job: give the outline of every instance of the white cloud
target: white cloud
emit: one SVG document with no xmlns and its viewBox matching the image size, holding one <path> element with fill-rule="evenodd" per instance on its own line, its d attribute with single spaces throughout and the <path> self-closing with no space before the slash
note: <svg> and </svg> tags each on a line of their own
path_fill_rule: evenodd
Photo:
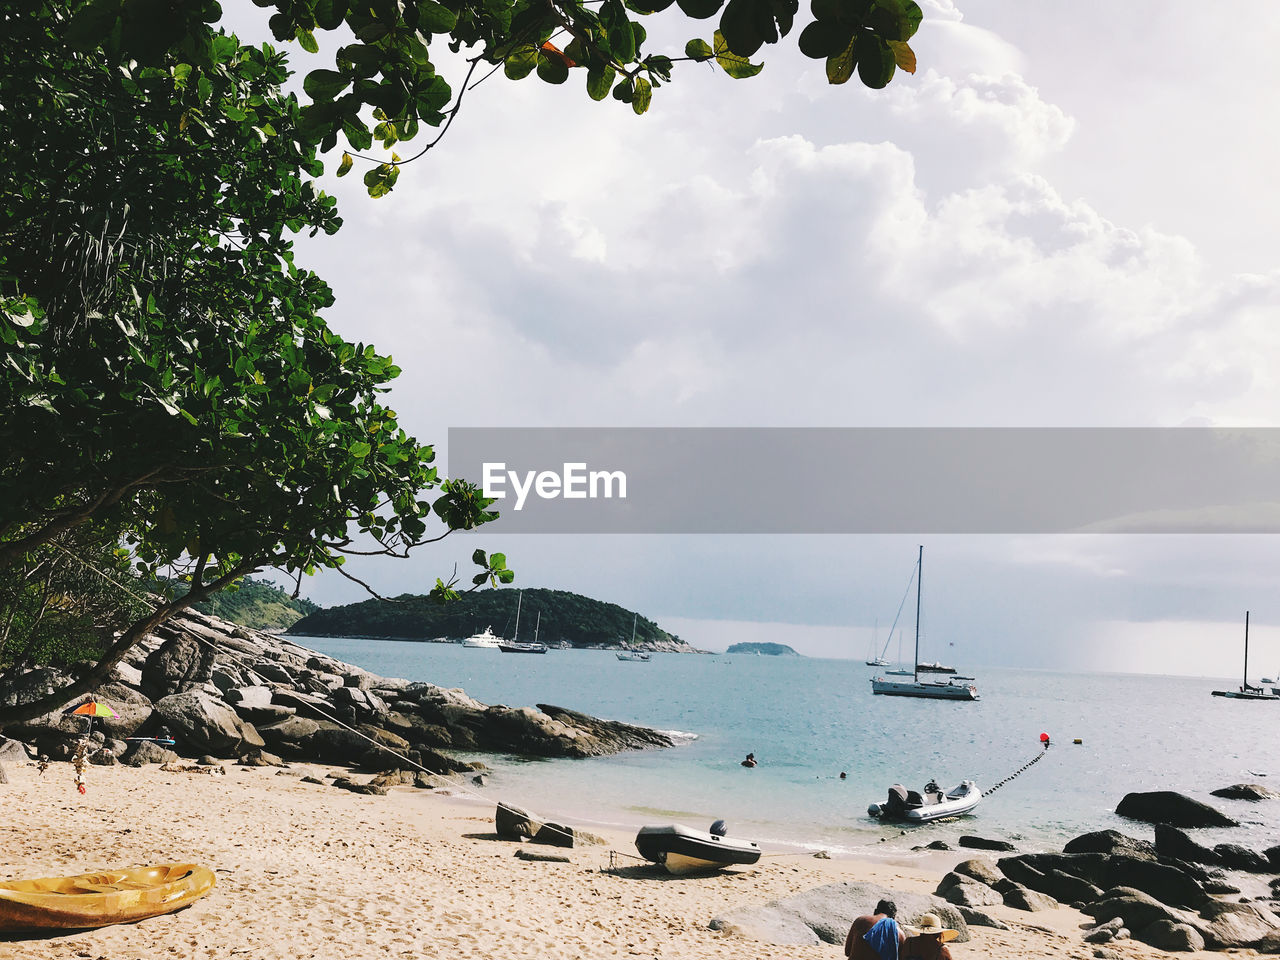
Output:
<svg viewBox="0 0 1280 960">
<path fill-rule="evenodd" d="M 743 84 L 686 64 L 643 119 L 612 103 L 589 104 L 579 90 L 493 79 L 476 91 L 440 150 L 405 172 L 390 201 L 373 202 L 342 185 L 348 229 L 305 252 L 338 287 L 335 327 L 393 353 L 406 372 L 393 397 L 409 429 L 430 440 L 450 425 L 564 425 L 1177 424 L 1194 417 L 1220 424 L 1269 424 L 1279 406 L 1280 272 L 1234 273 L 1233 260 L 1275 261 L 1269 235 L 1271 133 L 1256 118 L 1276 61 L 1254 55 L 1196 76 L 1182 67 L 1204 20 L 1183 4 L 1153 27 L 1160 44 L 1133 50 L 1137 16 L 1095 4 L 1091 10 L 1124 18 L 1125 30 L 1089 32 L 1065 11 L 984 4 L 982 23 L 949 0 L 929 0 L 916 48 L 922 71 L 878 92 L 826 85 L 821 65 L 770 49 L 765 73 Z M 1027 584 L 1005 621 L 969 610 L 996 660 L 1008 620 L 1052 608 L 1065 638 L 1087 610 L 1147 620 L 1163 605 L 1189 621 L 1241 603 L 1280 563 L 1259 539 L 1242 548 L 1228 537 L 1140 542 L 1113 536 L 1087 547 L 1042 539 L 956 549 L 981 561 L 964 585 L 986 578 Z M 646 541 L 619 573 L 601 549 L 552 551 L 543 574 L 565 588 L 637 582 L 654 598 L 676 579 L 697 583 L 705 568 L 754 569 L 756 580 L 723 575 L 674 610 L 687 618 L 851 620 L 838 595 L 849 580 L 887 561 L 870 546 L 855 565 L 830 559 L 831 581 L 816 586 L 794 572 L 774 591 L 769 567 L 805 568 L 804 549 L 766 544 L 760 560 L 740 560 L 743 544 Z M 1082 75 L 1079 56 L 1086 36 L 1093 58 L 1110 69 Z M 537 570 L 540 547 L 528 540 L 511 549 Z M 1239 41 L 1254 50 L 1267 32 Z"/>
<path fill-rule="evenodd" d="M 1075 127 L 1075 121 L 1059 107 L 1043 100 L 1038 91 L 1017 74 L 969 74 L 960 79 L 942 74 L 930 67 L 911 84 L 893 88 L 886 99 L 890 114 L 916 124 L 944 124 L 944 136 L 952 144 L 947 153 L 954 158 L 960 147 L 967 154 L 979 151 L 994 153 L 1010 168 L 1022 168 L 1065 146 Z"/>
</svg>

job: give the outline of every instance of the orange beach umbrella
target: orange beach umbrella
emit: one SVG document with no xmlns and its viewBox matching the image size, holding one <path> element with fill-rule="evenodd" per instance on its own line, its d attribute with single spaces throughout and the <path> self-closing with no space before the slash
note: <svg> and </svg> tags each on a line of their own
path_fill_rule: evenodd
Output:
<svg viewBox="0 0 1280 960">
<path fill-rule="evenodd" d="M 105 704 L 92 700 L 86 700 L 80 704 L 65 711 L 64 715 L 86 716 L 91 718 L 96 717 L 118 717 L 117 712 Z"/>
</svg>

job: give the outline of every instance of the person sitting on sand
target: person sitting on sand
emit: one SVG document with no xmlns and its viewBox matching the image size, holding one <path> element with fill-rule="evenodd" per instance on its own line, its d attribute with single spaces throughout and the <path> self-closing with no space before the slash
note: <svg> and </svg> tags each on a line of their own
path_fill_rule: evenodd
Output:
<svg viewBox="0 0 1280 960">
<path fill-rule="evenodd" d="M 846 940 L 845 955 L 848 960 L 898 960 L 900 946 L 906 942 L 906 938 L 896 921 L 896 904 L 890 900 L 881 900 L 877 903 L 874 914 L 861 916 L 854 920 Z"/>
<path fill-rule="evenodd" d="M 745 758 L 741 763 L 742 766 L 747 767 L 755 767 L 757 764 L 753 753 L 748 753 Z"/>
<path fill-rule="evenodd" d="M 901 949 L 902 960 L 954 960 L 951 953 L 945 942 L 955 938 L 959 935 L 957 930 L 944 927 L 938 915 L 929 913 L 921 916 L 918 925 L 907 927 L 914 935 L 907 938 Z"/>
</svg>

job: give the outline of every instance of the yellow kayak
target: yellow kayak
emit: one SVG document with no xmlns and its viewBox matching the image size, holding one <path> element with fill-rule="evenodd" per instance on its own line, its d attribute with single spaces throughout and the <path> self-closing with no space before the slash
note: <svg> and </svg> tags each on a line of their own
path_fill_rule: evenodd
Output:
<svg viewBox="0 0 1280 960">
<path fill-rule="evenodd" d="M 171 912 L 187 906 L 209 891 L 215 885 L 215 875 L 208 868 L 193 864 L 163 864 L 154 866 L 102 872 L 76 876 L 0 882 L 0 932 L 89 928 L 134 921 Z"/>
</svg>

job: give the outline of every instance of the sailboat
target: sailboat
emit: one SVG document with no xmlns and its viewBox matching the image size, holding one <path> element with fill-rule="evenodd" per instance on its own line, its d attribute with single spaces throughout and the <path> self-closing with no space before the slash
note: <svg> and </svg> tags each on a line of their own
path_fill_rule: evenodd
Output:
<svg viewBox="0 0 1280 960">
<path fill-rule="evenodd" d="M 921 544 L 916 569 L 917 595 L 915 633 L 915 650 L 912 662 L 916 668 L 911 681 L 903 680 L 891 680 L 877 675 L 871 679 L 873 694 L 924 698 L 973 701 L 980 698 L 976 686 L 958 678 L 950 681 L 924 681 L 920 680 L 919 639 L 920 615 L 921 608 L 923 548 Z"/>
<path fill-rule="evenodd" d="M 531 643 L 519 642 L 518 636 L 520 613 L 522 602 L 522 590 L 519 596 L 515 629 L 512 641 L 503 641 L 498 644 L 500 651 L 507 653 L 545 654 L 548 648 L 543 644 L 536 642 L 536 627 L 535 631 L 535 642 Z M 537 622 L 540 626 L 540 610 Z"/>
<path fill-rule="evenodd" d="M 1248 666 L 1248 652 L 1249 612 L 1246 610 L 1244 652 L 1244 668 L 1241 687 L 1237 690 L 1231 691 L 1212 690 L 1212 696 L 1236 699 L 1259 700 L 1280 700 L 1280 695 L 1274 692 L 1268 692 L 1262 687 L 1250 685 L 1247 678 Z"/>
<path fill-rule="evenodd" d="M 905 662 L 902 658 L 902 631 L 899 627 L 898 634 L 898 640 L 897 667 L 883 671 L 886 676 L 915 676 L 915 670 L 905 670 L 901 665 Z"/>
<path fill-rule="evenodd" d="M 634 649 L 636 626 L 638 618 L 638 614 L 633 614 L 633 627 L 630 644 L 624 644 L 624 649 L 616 654 L 618 660 L 622 661 L 641 662 L 648 662 L 650 659 L 650 654 L 645 651 Z"/>
<path fill-rule="evenodd" d="M 889 661 L 885 658 L 884 654 L 887 650 L 888 644 L 892 638 L 892 630 L 890 633 L 890 640 L 886 642 L 885 651 L 881 651 L 878 656 L 875 651 L 879 648 L 878 639 L 878 621 L 877 619 L 875 632 L 873 635 L 873 642 L 869 652 L 871 656 L 865 661 L 865 665 L 881 667 L 889 666 Z"/>
</svg>

